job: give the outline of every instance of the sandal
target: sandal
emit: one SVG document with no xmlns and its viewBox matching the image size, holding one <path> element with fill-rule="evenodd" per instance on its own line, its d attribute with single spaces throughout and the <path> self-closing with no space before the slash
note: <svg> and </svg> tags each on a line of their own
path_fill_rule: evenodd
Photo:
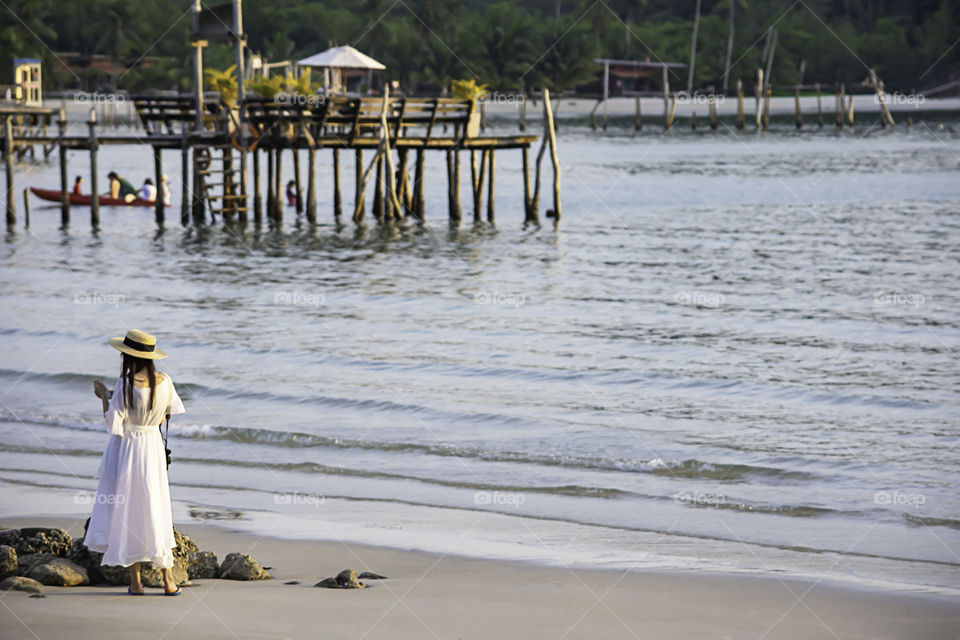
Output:
<svg viewBox="0 0 960 640">
<path fill-rule="evenodd" d="M 128 586 L 128 594 L 130 595 L 139 596 L 143 596 L 145 592 L 141 591 L 134 591 L 131 589 L 133 588 Z"/>
<path fill-rule="evenodd" d="M 167 596 L 177 596 L 181 595 L 182 591 L 181 586 L 180 588 L 179 584 L 176 590 L 177 591 L 171 592 L 164 591 L 164 595 Z"/>
</svg>

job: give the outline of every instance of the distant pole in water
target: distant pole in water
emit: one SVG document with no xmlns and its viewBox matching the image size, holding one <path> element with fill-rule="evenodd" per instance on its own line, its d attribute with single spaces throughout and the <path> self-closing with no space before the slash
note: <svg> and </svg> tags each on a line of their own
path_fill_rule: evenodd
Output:
<svg viewBox="0 0 960 640">
<path fill-rule="evenodd" d="M 691 129 L 694 131 L 698 130 L 697 129 L 697 117 L 696 112 L 694 109 L 692 113 L 691 125 Z"/>
<path fill-rule="evenodd" d="M 252 150 L 253 164 L 253 168 L 254 196 L 253 200 L 254 216 L 254 223 L 258 226 L 262 224 L 262 199 L 261 182 L 260 153 L 256 150 Z"/>
<path fill-rule="evenodd" d="M 668 67 L 664 64 L 662 67 L 662 83 L 664 106 L 664 116 L 665 130 L 669 130 L 672 125 L 672 120 L 670 112 L 670 90 L 668 72 Z"/>
<path fill-rule="evenodd" d="M 744 97 L 742 80 L 738 78 L 737 81 L 737 117 L 736 126 L 738 130 L 743 130 L 745 125 L 744 110 Z"/>
<path fill-rule="evenodd" d="M 603 128 L 606 132 L 608 124 L 608 111 L 609 89 L 609 62 L 605 60 L 604 65 L 603 98 L 604 113 L 603 116 Z"/>
<path fill-rule="evenodd" d="M 308 157 L 307 178 L 307 184 L 306 215 L 307 219 L 310 224 L 316 224 L 316 151 L 315 147 L 312 143 L 307 150 Z"/>
<path fill-rule="evenodd" d="M 763 107 L 764 81 L 763 69 L 757 69 L 757 81 L 755 89 L 756 103 L 755 125 L 758 131 L 762 128 Z"/>
<path fill-rule="evenodd" d="M 853 94 L 848 95 L 847 114 L 847 121 L 850 127 L 854 127 L 854 98 Z"/>
<path fill-rule="evenodd" d="M 487 210 L 487 220 L 490 224 L 494 222 L 494 187 L 495 165 L 495 150 L 492 148 L 487 151 L 488 157 L 488 187 Z"/>
<path fill-rule="evenodd" d="M 821 100 L 821 87 L 819 82 L 815 84 L 815 89 L 817 96 L 817 109 L 818 127 L 822 128 L 824 123 L 823 116 Z"/>
<path fill-rule="evenodd" d="M 798 130 L 803 127 L 803 119 L 800 102 L 799 90 L 799 86 L 797 86 L 794 91 L 795 111 L 795 125 Z"/>
<path fill-rule="evenodd" d="M 185 227 L 189 225 L 190 188 L 188 188 L 189 164 L 189 155 L 188 132 L 186 123 L 183 123 L 181 133 L 181 219 L 181 225 Z"/>
<path fill-rule="evenodd" d="M 97 160 L 97 151 L 98 145 L 96 131 L 96 113 L 95 108 L 91 108 L 90 113 L 90 119 L 88 122 L 90 158 L 90 168 L 91 178 L 90 182 L 91 196 L 91 226 L 98 229 L 100 220 L 99 211 L 98 183 L 97 178 L 98 173 Z"/>
<path fill-rule="evenodd" d="M 165 218 L 162 175 L 162 151 L 160 147 L 154 145 L 153 149 L 155 181 L 156 193 L 154 206 L 155 210 L 155 220 L 159 228 L 164 227 Z"/>
<path fill-rule="evenodd" d="M 639 95 L 635 97 L 635 131 L 642 131 L 642 123 L 641 102 L 641 98 Z"/>
<path fill-rule="evenodd" d="M 772 91 L 772 86 L 768 83 L 764 97 L 763 120 L 763 127 L 764 131 L 769 130 L 770 112 L 770 106 Z"/>
<path fill-rule="evenodd" d="M 24 187 L 23 191 L 24 213 L 24 228 L 29 230 L 30 224 L 29 191 L 29 187 Z"/>
<path fill-rule="evenodd" d="M 334 214 L 335 220 L 339 222 L 342 212 L 342 201 L 340 175 L 340 153 L 339 149 L 333 149 L 333 176 L 334 198 Z"/>
<path fill-rule="evenodd" d="M 835 107 L 835 126 L 842 129 L 843 123 L 843 107 L 845 88 L 844 84 L 838 84 L 836 88 Z"/>
<path fill-rule="evenodd" d="M 709 86 L 708 107 L 709 125 L 711 130 L 716 130 L 718 127 L 718 116 L 716 102 L 716 96 L 715 87 Z"/>
<path fill-rule="evenodd" d="M 554 125 L 554 117 L 551 105 L 549 90 L 544 88 L 544 101 L 546 132 L 547 137 L 548 137 L 554 176 L 553 189 L 554 202 L 553 217 L 555 221 L 555 225 L 559 223 L 561 216 L 561 197 L 560 193 L 561 181 L 561 169 L 557 152 L 556 135 Z"/>
</svg>

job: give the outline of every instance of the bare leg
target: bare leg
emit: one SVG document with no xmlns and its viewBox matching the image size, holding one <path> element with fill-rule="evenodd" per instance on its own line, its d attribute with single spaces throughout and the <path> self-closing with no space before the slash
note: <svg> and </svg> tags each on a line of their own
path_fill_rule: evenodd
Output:
<svg viewBox="0 0 960 640">
<path fill-rule="evenodd" d="M 169 568 L 162 569 L 164 583 L 166 592 L 171 593 L 177 590 L 178 586 L 175 581 L 172 572 L 173 571 Z"/>
<path fill-rule="evenodd" d="M 130 589 L 134 592 L 143 592 L 143 586 L 141 582 L 140 563 L 138 562 L 129 566 L 130 578 Z"/>
</svg>

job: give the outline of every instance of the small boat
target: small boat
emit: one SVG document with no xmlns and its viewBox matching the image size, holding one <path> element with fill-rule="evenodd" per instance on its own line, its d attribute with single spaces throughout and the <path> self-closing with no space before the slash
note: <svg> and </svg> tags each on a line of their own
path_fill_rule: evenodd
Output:
<svg viewBox="0 0 960 640">
<path fill-rule="evenodd" d="M 131 201 L 127 202 L 121 198 L 114 198 L 104 195 L 100 195 L 97 200 L 101 206 L 124 206 L 155 207 L 155 202 L 138 198 Z M 41 199 L 53 202 L 61 202 L 62 192 L 58 190 L 30 187 L 31 192 Z M 93 197 L 89 194 L 79 194 L 69 193 L 69 201 L 71 205 L 90 205 Z M 168 202 L 165 206 L 171 206 Z"/>
</svg>

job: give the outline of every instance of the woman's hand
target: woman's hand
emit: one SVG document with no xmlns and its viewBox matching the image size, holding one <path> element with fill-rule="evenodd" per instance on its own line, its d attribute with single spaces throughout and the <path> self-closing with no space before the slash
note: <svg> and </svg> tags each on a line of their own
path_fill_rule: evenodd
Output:
<svg viewBox="0 0 960 640">
<path fill-rule="evenodd" d="M 104 384 L 101 379 L 95 379 L 93 382 L 94 388 L 94 392 L 97 397 L 103 400 L 109 400 L 109 392 L 107 388 Z"/>
</svg>

